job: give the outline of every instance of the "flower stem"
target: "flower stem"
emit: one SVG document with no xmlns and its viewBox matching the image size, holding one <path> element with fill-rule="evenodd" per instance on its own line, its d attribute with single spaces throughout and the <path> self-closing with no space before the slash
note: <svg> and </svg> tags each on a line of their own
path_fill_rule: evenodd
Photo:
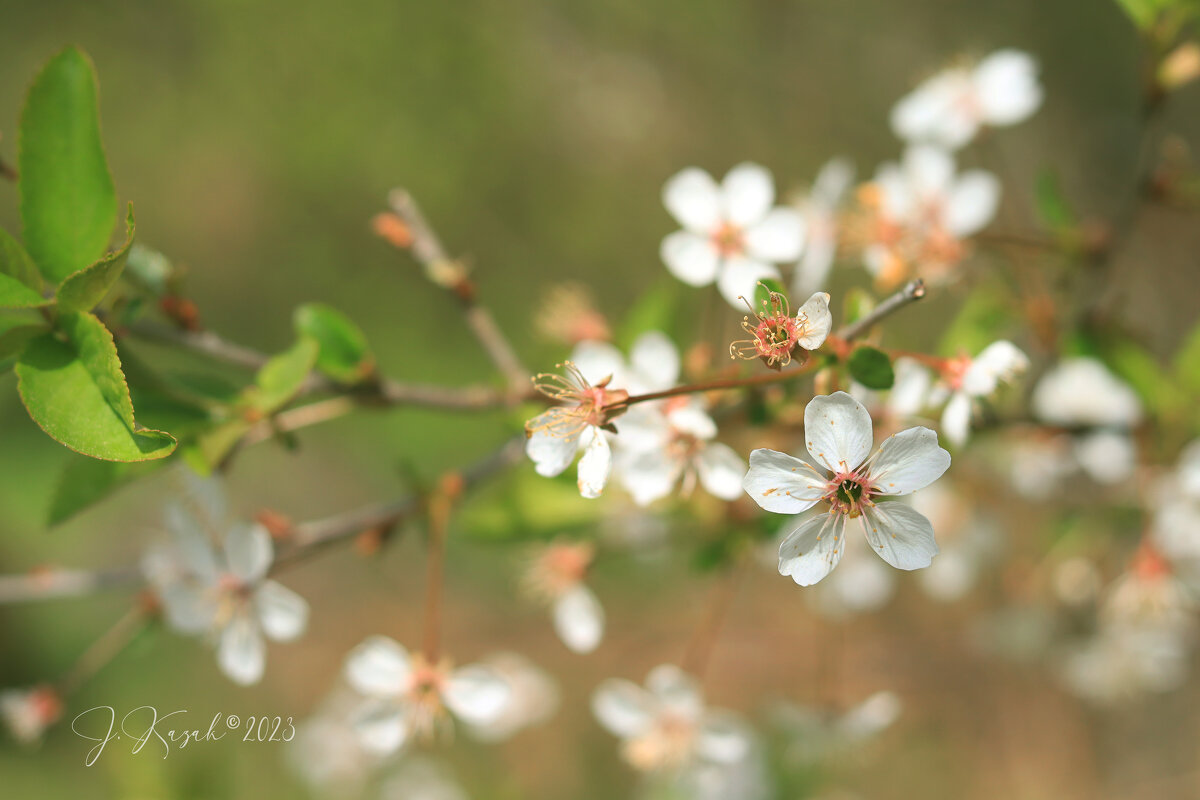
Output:
<svg viewBox="0 0 1200 800">
<path fill-rule="evenodd" d="M 461 494 L 464 487 L 463 477 L 456 473 L 446 473 L 440 480 L 428 503 L 428 518 L 429 524 L 423 645 L 422 652 L 428 663 L 436 663 L 439 655 L 440 643 L 441 602 L 446 540 L 450 515 L 455 501 Z"/>
<path fill-rule="evenodd" d="M 148 619 L 145 609 L 139 604 L 130 609 L 110 628 L 89 646 L 72 667 L 58 682 L 58 689 L 60 696 L 66 696 L 75 690 L 116 657 L 133 639 L 142 630 Z"/>
<path fill-rule="evenodd" d="M 710 391 L 734 389 L 783 382 L 810 373 L 817 366 L 817 362 L 811 361 L 801 367 L 783 371 L 760 374 L 752 377 L 719 380 L 678 386 L 668 390 L 632 396 L 616 404 L 617 406 L 624 407 L 639 403 L 690 394 Z"/>
</svg>

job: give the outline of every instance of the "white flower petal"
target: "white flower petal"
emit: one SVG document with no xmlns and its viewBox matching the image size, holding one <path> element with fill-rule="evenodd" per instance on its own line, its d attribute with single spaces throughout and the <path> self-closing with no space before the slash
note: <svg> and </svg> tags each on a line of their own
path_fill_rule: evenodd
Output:
<svg viewBox="0 0 1200 800">
<path fill-rule="evenodd" d="M 602 683 L 593 694 L 591 703 L 593 712 L 600 724 L 612 734 L 625 739 L 633 738 L 645 732 L 652 724 L 654 717 L 654 703 L 652 697 L 643 689 L 630 681 L 621 679 L 611 679 Z"/>
<path fill-rule="evenodd" d="M 236 614 L 222 632 L 218 644 L 218 663 L 221 669 L 231 680 L 241 685 L 248 685 L 256 683 L 261 679 L 265 666 L 265 645 L 258 625 L 248 614 L 240 612 Z"/>
<path fill-rule="evenodd" d="M 647 675 L 646 688 L 665 711 L 689 720 L 697 720 L 704 706 L 699 686 L 694 678 L 675 665 L 665 664 L 656 667 Z"/>
<path fill-rule="evenodd" d="M 763 167 L 752 163 L 743 163 L 733 168 L 724 178 L 721 188 L 725 219 L 741 226 L 748 226 L 758 222 L 764 218 L 774 202 L 774 183 L 770 172 Z"/>
<path fill-rule="evenodd" d="M 840 561 L 845 552 L 844 528 L 845 516 L 841 514 L 827 514 L 821 513 L 808 518 L 780 543 L 778 569 L 781 575 L 790 576 L 799 586 L 809 586 L 817 583 L 834 569 Z"/>
<path fill-rule="evenodd" d="M 663 189 L 663 203 L 672 216 L 687 230 L 702 233 L 706 233 L 720 222 L 721 206 L 721 192 L 714 179 L 706 172 L 698 168 L 692 167 L 683 170 L 668 180 Z"/>
<path fill-rule="evenodd" d="M 708 441 L 717 435 L 717 428 L 715 423 L 698 402 L 690 402 L 672 409 L 667 415 L 667 421 L 676 432 L 689 435 L 697 439 Z"/>
<path fill-rule="evenodd" d="M 645 506 L 671 493 L 679 479 L 684 465 L 678 458 L 671 457 L 663 448 L 623 454 L 618 471 L 618 475 L 622 485 L 631 495 L 638 505 Z"/>
<path fill-rule="evenodd" d="M 724 262 L 717 280 L 718 291 L 732 306 L 745 310 L 746 304 L 741 298 L 753 303 L 758 282 L 767 279 L 779 280 L 781 276 L 779 271 L 775 266 L 764 262 L 742 258 L 729 258 Z"/>
<path fill-rule="evenodd" d="M 903 357 L 896 360 L 894 365 L 895 379 L 887 401 L 887 408 L 894 415 L 902 418 L 914 416 L 924 408 L 927 403 L 932 381 L 929 371 L 913 359 Z"/>
<path fill-rule="evenodd" d="M 832 317 L 829 307 L 830 295 L 824 292 L 816 292 L 801 306 L 796 315 L 806 320 L 806 334 L 797 341 L 802 348 L 810 351 L 818 349 L 824 342 L 832 328 Z"/>
<path fill-rule="evenodd" d="M 177 548 L 182 565 L 191 573 L 207 581 L 215 579 L 220 571 L 214 550 L 214 546 L 210 531 L 192 514 L 184 506 L 172 502 L 166 509 L 166 523 L 173 545 Z"/>
<path fill-rule="evenodd" d="M 805 408 L 805 435 L 807 447 L 814 459 L 834 473 L 848 472 L 860 466 L 870 452 L 873 441 L 873 427 L 871 418 L 865 407 L 847 393 L 839 391 L 830 395 L 814 397 Z"/>
<path fill-rule="evenodd" d="M 263 631 L 268 638 L 278 641 L 288 641 L 299 637 L 306 628 L 309 611 L 308 603 L 300 595 L 272 580 L 266 580 L 258 588 L 253 597 Z"/>
<path fill-rule="evenodd" d="M 866 510 L 861 517 L 868 542 L 887 563 L 899 569 L 911 570 L 929 566 L 938 550 L 931 524 L 926 517 L 902 502 L 884 502 Z"/>
<path fill-rule="evenodd" d="M 762 220 L 751 227 L 745 232 L 745 243 L 748 254 L 754 258 L 770 262 L 786 262 L 798 260 L 803 249 L 805 238 L 805 227 L 804 220 L 798 211 L 786 207 L 776 207 L 768 212 Z"/>
<path fill-rule="evenodd" d="M 969 170 L 958 177 L 948 195 L 944 212 L 943 223 L 948 232 L 957 237 L 964 237 L 972 235 L 988 225 L 994 217 L 998 206 L 1001 186 L 998 179 L 991 173 L 981 170 Z"/>
<path fill-rule="evenodd" d="M 960 95 L 965 76 L 959 74 L 943 73 L 924 83 L 898 101 L 892 109 L 889 120 L 893 132 L 896 136 L 910 142 L 927 141 L 941 138 L 938 134 L 948 116 L 952 114 L 955 101 Z"/>
<path fill-rule="evenodd" d="M 746 464 L 732 448 L 719 442 L 707 444 L 696 458 L 695 464 L 701 485 L 711 494 L 721 499 L 729 501 L 737 499 L 743 491 L 743 480 L 747 471 Z"/>
<path fill-rule="evenodd" d="M 940 425 L 942 434 L 956 447 L 962 447 L 966 442 L 969 435 L 972 404 L 970 395 L 963 391 L 957 391 L 952 394 L 943 411 Z"/>
<path fill-rule="evenodd" d="M 711 712 L 706 715 L 697 733 L 696 750 L 702 758 L 721 764 L 735 764 L 744 760 L 750 752 L 752 744 L 752 737 L 745 723 L 736 715 L 726 712 Z"/>
<path fill-rule="evenodd" d="M 613 421 L 618 433 L 616 441 L 623 452 L 653 450 L 665 447 L 671 434 L 671 427 L 659 407 L 659 403 L 651 402 L 634 406 Z"/>
<path fill-rule="evenodd" d="M 603 609 L 595 595 L 590 589 L 582 585 L 578 585 L 559 597 L 554 606 L 554 627 L 559 637 L 570 650 L 577 653 L 590 653 L 597 647 L 603 636 L 605 618 Z"/>
<path fill-rule="evenodd" d="M 273 560 L 273 546 L 270 534 L 265 527 L 260 524 L 239 523 L 232 526 L 226 536 L 224 543 L 225 558 L 230 571 L 244 582 L 253 583 L 265 576 Z"/>
<path fill-rule="evenodd" d="M 443 696 L 446 706 L 458 717 L 471 724 L 485 725 L 502 715 L 512 698 L 512 688 L 497 671 L 481 665 L 470 665 L 456 670 L 449 676 Z"/>
<path fill-rule="evenodd" d="M 720 263 L 720 257 L 716 248 L 709 239 L 687 231 L 678 231 L 667 236 L 663 239 L 660 249 L 660 256 L 671 274 L 688 285 L 700 287 L 710 284 L 716 278 Z"/>
<path fill-rule="evenodd" d="M 667 335 L 659 331 L 648 331 L 637 338 L 630 351 L 630 363 L 634 371 L 642 380 L 644 386 L 638 387 L 640 391 L 656 391 L 672 387 L 678 379 L 680 371 L 680 357 L 678 349 Z"/>
<path fill-rule="evenodd" d="M 530 421 L 528 425 L 532 430 L 526 443 L 526 453 L 535 464 L 536 472 L 545 477 L 553 477 L 559 475 L 570 466 L 579 448 L 579 434 L 568 436 L 557 435 L 548 428 L 554 418 L 563 413 L 562 409 L 551 409 Z"/>
<path fill-rule="evenodd" d="M 168 624 L 179 632 L 187 634 L 197 634 L 209 631 L 212 627 L 218 612 L 217 595 L 205 586 L 199 586 L 185 580 L 175 580 L 163 587 L 159 592 Z"/>
<path fill-rule="evenodd" d="M 625 377 L 625 361 L 620 351 L 610 343 L 592 340 L 580 341 L 573 349 L 569 361 L 576 366 L 588 382 L 594 385 L 610 377 L 621 380 Z M 614 382 L 614 388 L 621 386 L 621 383 Z"/>
<path fill-rule="evenodd" d="M 764 509 L 773 513 L 798 514 L 812 507 L 823 496 L 828 482 L 811 464 L 789 455 L 769 449 L 756 449 L 750 454 L 749 469 L 743 480 L 743 487 L 747 494 Z"/>
<path fill-rule="evenodd" d="M 1047 423 L 1065 426 L 1106 426 L 1125 427 L 1135 425 L 1141 420 L 1143 409 L 1137 394 L 1125 383 L 1112 374 L 1100 361 L 1085 357 L 1077 357 L 1064 360 L 1040 379 L 1033 393 L 1031 406 L 1035 416 Z"/>
<path fill-rule="evenodd" d="M 905 177 L 919 197 L 926 199 L 943 197 L 949 192 L 955 171 L 954 157 L 943 148 L 930 145 L 915 145 L 906 148 L 903 164 Z"/>
<path fill-rule="evenodd" d="M 588 426 L 580 437 L 580 446 L 583 451 L 577 470 L 577 484 L 582 496 L 586 498 L 596 498 L 602 495 L 612 468 L 612 454 L 606 433 L 594 426 Z"/>
<path fill-rule="evenodd" d="M 404 708 L 395 702 L 371 702 L 354 714 L 352 724 L 354 730 L 364 749 L 376 755 L 387 755 L 395 752 L 403 746 L 409 736 L 409 727 Z"/>
<path fill-rule="evenodd" d="M 973 360 L 963 376 L 962 385 L 963 391 L 976 397 L 989 395 L 994 392 L 1001 381 L 1009 380 L 1015 375 L 1027 369 L 1029 365 L 1028 357 L 1018 348 L 1009 341 L 1002 340 L 990 344 Z"/>
<path fill-rule="evenodd" d="M 973 76 L 976 89 L 976 97 L 987 123 L 997 126 L 1011 125 L 1024 120 L 1038 109 L 1042 101 L 1043 93 L 1037 78 L 1037 64 L 1031 56 L 1021 51 L 1006 49 L 991 54 L 978 65 Z"/>
<path fill-rule="evenodd" d="M 900 432 L 891 436 L 883 442 L 869 472 L 875 488 L 887 495 L 905 495 L 924 487 L 941 477 L 950 465 L 951 455 L 938 445 L 937 434 L 926 427 L 915 427 Z"/>
<path fill-rule="evenodd" d="M 408 690 L 411 676 L 411 662 L 407 650 L 395 640 L 382 636 L 372 636 L 361 643 L 347 656 L 345 670 L 346 679 L 355 690 L 366 695 L 385 696 L 397 696 Z"/>
</svg>

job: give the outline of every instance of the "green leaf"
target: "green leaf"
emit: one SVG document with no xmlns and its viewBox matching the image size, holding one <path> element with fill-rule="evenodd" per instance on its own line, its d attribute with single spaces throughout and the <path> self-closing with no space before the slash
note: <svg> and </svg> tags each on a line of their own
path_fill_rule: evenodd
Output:
<svg viewBox="0 0 1200 800">
<path fill-rule="evenodd" d="M 69 314 L 60 316 L 58 323 L 60 333 L 44 333 L 29 341 L 15 367 L 21 398 L 32 418 L 48 435 L 76 452 L 95 458 L 112 461 L 141 461 L 163 458 L 175 450 L 176 440 L 165 432 L 141 429 L 135 424 L 133 407 L 112 336 L 97 318 L 89 314 Z"/>
<path fill-rule="evenodd" d="M 639 294 L 623 318 L 616 337 L 618 345 L 627 352 L 639 336 L 644 333 L 655 330 L 670 333 L 676 321 L 680 295 L 680 283 L 674 280 L 661 282 L 649 290 Z"/>
<path fill-rule="evenodd" d="M 234 418 L 226 421 L 198 436 L 195 442 L 185 448 L 183 452 L 185 461 L 194 471 L 203 476 L 211 474 L 232 451 L 254 424 L 243 418 Z"/>
<path fill-rule="evenodd" d="M 357 383 L 374 373 L 375 361 L 362 331 L 353 322 L 340 312 L 326 305 L 313 303 L 299 306 L 294 313 L 294 325 L 298 335 L 310 337 L 318 343 L 319 349 L 316 364 L 317 368 L 338 382 L 349 384 Z"/>
<path fill-rule="evenodd" d="M 852 376 L 857 382 L 870 389 L 881 390 L 891 388 L 894 382 L 894 371 L 889 357 L 883 352 L 875 348 L 867 346 L 860 346 L 853 351 L 848 361 L 848 367 Z"/>
<path fill-rule="evenodd" d="M 44 298 L 38 293 L 17 279 L 7 274 L 0 274 L 0 309 L 10 309 L 33 308 L 47 305 L 52 302 Z"/>
<path fill-rule="evenodd" d="M 1151 27 L 1157 20 L 1161 13 L 1176 4 L 1177 0 L 1116 0 L 1138 28 L 1145 30 Z"/>
<path fill-rule="evenodd" d="M 858 321 L 874 310 L 876 304 L 872 294 L 860 287 L 853 287 L 845 293 L 843 304 L 843 324 L 848 325 Z"/>
<path fill-rule="evenodd" d="M 755 312 L 769 305 L 770 293 L 774 292 L 780 295 L 786 299 L 787 295 L 783 285 L 777 280 L 770 278 L 764 278 L 756 284 L 753 302 Z"/>
<path fill-rule="evenodd" d="M 29 341 L 48 330 L 45 325 L 16 325 L 0 333 L 0 371 L 6 371 L 14 366 L 16 359 L 24 350 Z"/>
<path fill-rule="evenodd" d="M 135 464 L 96 460 L 88 458 L 73 458 L 62 473 L 51 500 L 47 521 L 50 526 L 59 524 L 107 497 L 120 487 L 153 470 L 165 462 L 157 461 Z"/>
<path fill-rule="evenodd" d="M 46 65 L 29 90 L 20 121 L 19 164 L 22 219 L 25 245 L 46 279 L 57 282 L 104 256 L 117 218 L 116 195 L 101 141 L 95 75 L 88 57 L 74 47 L 64 50 Z"/>
<path fill-rule="evenodd" d="M 1063 193 L 1057 172 L 1048 169 L 1040 172 L 1037 176 L 1035 186 L 1035 202 L 1038 215 L 1044 227 L 1053 232 L 1061 233 L 1070 231 L 1075 225 L 1076 218 Z"/>
<path fill-rule="evenodd" d="M 316 339 L 303 335 L 290 349 L 272 358 L 257 373 L 255 385 L 246 391 L 246 400 L 249 406 L 264 415 L 270 414 L 287 404 L 299 393 L 306 379 L 316 364 L 319 348 Z"/>
<path fill-rule="evenodd" d="M 135 234 L 135 226 L 132 203 L 128 208 L 126 241 L 121 248 L 104 256 L 93 264 L 66 277 L 60 285 L 56 296 L 59 310 L 66 313 L 90 310 L 104 298 L 119 278 L 125 266 Z"/>
<path fill-rule="evenodd" d="M 1200 395 L 1200 324 L 1196 324 L 1192 329 L 1176 354 L 1173 364 L 1173 371 L 1176 379 L 1183 388 L 1194 395 Z"/>
<path fill-rule="evenodd" d="M 16 279 L 40 296 L 43 286 L 43 280 L 32 259 L 21 244 L 4 230 L 0 228 L 0 273 Z"/>
</svg>

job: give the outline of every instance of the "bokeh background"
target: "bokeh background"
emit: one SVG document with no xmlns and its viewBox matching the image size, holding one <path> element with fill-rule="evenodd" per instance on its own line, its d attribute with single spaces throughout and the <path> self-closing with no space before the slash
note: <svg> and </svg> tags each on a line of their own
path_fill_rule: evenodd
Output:
<svg viewBox="0 0 1200 800">
<path fill-rule="evenodd" d="M 534 335 L 544 288 L 567 279 L 591 285 L 600 310 L 618 319 L 633 296 L 663 283 L 658 241 L 674 227 L 658 199 L 663 180 L 692 163 L 719 174 L 743 159 L 771 167 L 782 189 L 804 187 L 828 157 L 847 154 L 865 175 L 901 149 L 886 125 L 890 105 L 918 81 L 960 55 L 1017 46 L 1040 59 L 1047 100 L 1038 115 L 966 157 L 999 173 L 1006 187 L 1001 221 L 1028 228 L 1035 173 L 1052 164 L 1080 213 L 1102 217 L 1119 207 L 1134 181 L 1140 58 L 1134 29 L 1115 3 L 1096 0 L 945 1 L 626 0 L 414 2 L 0 1 L 0 155 L 12 162 L 23 90 L 47 57 L 72 42 L 90 52 L 100 76 L 104 137 L 120 197 L 137 205 L 140 239 L 189 268 L 188 290 L 209 326 L 238 341 L 272 352 L 291 342 L 291 311 L 300 301 L 321 300 L 347 311 L 364 329 L 387 376 L 451 384 L 495 380 L 449 299 L 429 288 L 411 261 L 371 235 L 368 222 L 396 184 L 411 189 L 451 250 L 470 259 L 482 294 L 529 364 L 548 366 L 565 353 Z M 1200 796 L 1200 684 L 1103 712 L 1079 702 L 1040 665 L 1005 662 L 970 646 L 968 632 L 986 596 L 949 607 L 929 602 L 904 575 L 899 597 L 886 611 L 835 625 L 816 618 L 795 586 L 764 571 L 738 595 L 713 657 L 707 691 L 718 705 L 755 711 L 776 698 L 842 709 L 878 689 L 895 689 L 906 705 L 901 721 L 877 740 L 804 774 L 780 795 L 882 798 L 1186 798 Z M 680 553 L 647 563 L 623 555 L 601 560 L 594 583 L 608 610 L 610 638 L 591 658 L 572 657 L 553 637 L 544 611 L 517 598 L 520 547 L 468 537 L 450 543 L 445 646 L 466 661 L 500 648 L 522 651 L 563 680 L 563 705 L 554 721 L 495 748 L 462 741 L 447 757 L 473 798 L 608 798 L 629 796 L 632 779 L 586 706 L 591 687 L 612 674 L 639 679 L 656 663 L 677 660 L 712 581 Z M 416 537 L 405 537 L 378 559 L 364 559 L 348 548 L 291 570 L 285 581 L 313 604 L 310 632 L 298 643 L 271 647 L 264 683 L 237 689 L 217 672 L 210 650 L 166 632 L 146 633 L 70 700 L 67 715 L 92 706 L 182 708 L 205 720 L 215 713 L 306 715 L 336 678 L 346 651 L 371 632 L 417 640 L 423 561 Z M 236 506 L 247 513 L 267 506 L 304 520 L 401 493 L 406 468 L 430 477 L 489 451 L 517 428 L 513 417 L 402 410 L 347 418 L 304 433 L 296 453 L 267 444 L 242 454 L 230 478 Z M 22 411 L 9 374 L 0 377 L 0 572 L 19 572 L 42 563 L 89 566 L 130 564 L 156 535 L 167 481 L 158 475 L 55 529 L 45 527 L 46 506 L 70 454 L 44 437 Z M 34 752 L 0 743 L 0 772 L 5 796 L 103 798 L 297 797 L 303 792 L 277 745 L 225 741 L 159 757 L 112 752 L 85 770 L 82 743 L 61 725 Z M 1199 228 L 1177 213 L 1148 213 L 1120 255 L 1112 287 L 1153 349 L 1169 354 L 1194 318 Z M 0 686 L 23 685 L 58 674 L 129 606 L 130 593 L 116 591 L 95 597 L 0 608 Z M 896 345 L 930 348 L 958 300 L 949 292 L 895 326 Z M 1185 140 L 1200 141 L 1197 88 L 1173 97 L 1164 124 Z M 0 225 L 19 230 L 14 188 L 0 184 Z M 680 288 L 687 303 L 711 308 L 709 294 Z"/>
</svg>

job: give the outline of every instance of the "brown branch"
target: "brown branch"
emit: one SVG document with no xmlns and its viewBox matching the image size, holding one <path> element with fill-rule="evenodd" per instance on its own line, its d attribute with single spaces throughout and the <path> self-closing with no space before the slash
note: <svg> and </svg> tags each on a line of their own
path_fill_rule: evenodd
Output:
<svg viewBox="0 0 1200 800">
<path fill-rule="evenodd" d="M 909 282 L 898 291 L 884 300 L 869 313 L 859 320 L 844 327 L 837 332 L 836 337 L 845 341 L 851 341 L 865 333 L 873 326 L 892 314 L 925 296 L 926 290 L 922 279 L 916 279 Z"/>
<path fill-rule="evenodd" d="M 523 365 L 488 309 L 478 303 L 474 284 L 467 278 L 465 269 L 459 263 L 448 256 L 439 239 L 410 193 L 402 189 L 395 189 L 389 195 L 389 204 L 407 227 L 412 239 L 411 249 L 431 280 L 454 294 L 461 304 L 467 324 L 492 361 L 505 377 L 511 389 L 515 391 L 525 388 L 530 373 Z"/>
<path fill-rule="evenodd" d="M 93 642 L 78 659 L 74 665 L 57 683 L 58 692 L 62 696 L 70 694 L 111 661 L 141 632 L 149 621 L 149 617 L 143 607 L 135 606 L 118 619 L 114 625 Z"/>
</svg>

